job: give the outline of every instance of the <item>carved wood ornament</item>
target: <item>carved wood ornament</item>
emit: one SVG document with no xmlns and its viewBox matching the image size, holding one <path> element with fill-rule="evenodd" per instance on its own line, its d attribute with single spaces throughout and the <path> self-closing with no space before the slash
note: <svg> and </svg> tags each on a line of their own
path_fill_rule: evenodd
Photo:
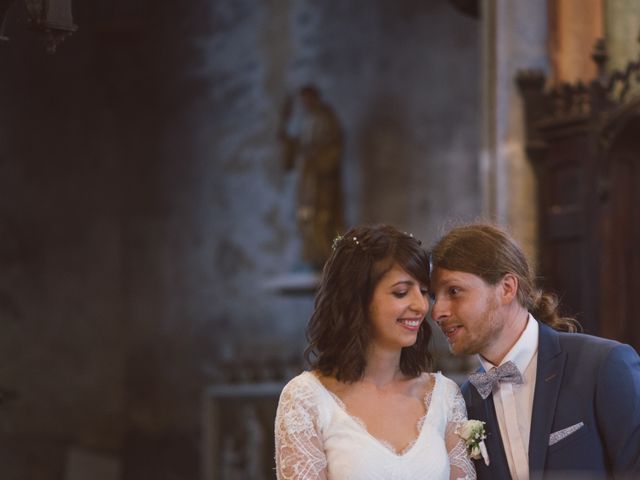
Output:
<svg viewBox="0 0 640 480">
<path fill-rule="evenodd" d="M 567 314 L 576 315 L 587 332 L 621 340 L 640 348 L 640 328 L 634 320 L 640 312 L 633 296 L 640 293 L 640 147 L 640 59 L 629 62 L 625 69 L 606 73 L 607 54 L 604 41 L 598 40 L 592 54 L 598 73 L 590 83 L 562 84 L 555 88 L 545 89 L 545 75 L 538 71 L 520 71 L 516 80 L 524 101 L 527 138 L 527 152 L 536 172 L 538 184 L 540 270 L 543 286 L 560 293 Z"/>
</svg>

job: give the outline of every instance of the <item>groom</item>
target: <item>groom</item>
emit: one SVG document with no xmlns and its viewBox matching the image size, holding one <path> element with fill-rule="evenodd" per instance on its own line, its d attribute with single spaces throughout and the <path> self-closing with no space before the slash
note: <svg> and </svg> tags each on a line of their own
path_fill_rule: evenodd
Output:
<svg viewBox="0 0 640 480">
<path fill-rule="evenodd" d="M 431 252 L 431 276 L 433 299 L 432 316 L 444 333 L 454 354 L 479 354 L 481 368 L 462 387 L 469 418 L 485 421 L 486 443 L 490 462 L 488 466 L 481 460 L 475 462 L 478 479 L 532 479 L 640 478 L 640 358 L 632 347 L 611 340 L 575 333 L 575 321 L 557 315 L 555 296 L 543 293 L 534 286 L 534 276 L 521 250 L 506 232 L 490 224 L 473 224 L 452 229 L 436 243 Z"/>
</svg>

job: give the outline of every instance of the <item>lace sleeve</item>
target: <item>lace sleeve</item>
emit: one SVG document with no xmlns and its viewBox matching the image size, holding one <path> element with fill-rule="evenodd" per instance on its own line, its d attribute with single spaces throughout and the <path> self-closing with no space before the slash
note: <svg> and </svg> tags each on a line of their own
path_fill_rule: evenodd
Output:
<svg viewBox="0 0 640 480">
<path fill-rule="evenodd" d="M 312 392 L 308 387 L 294 380 L 284 388 L 279 401 L 275 423 L 275 455 L 277 480 L 326 480 L 326 469 L 327 463 L 323 448 L 323 443 L 317 426 L 318 410 L 313 400 Z"/>
<path fill-rule="evenodd" d="M 467 454 L 465 443 L 455 432 L 457 427 L 467 420 L 466 407 L 462 396 L 458 388 L 455 394 L 449 416 L 445 434 L 445 442 L 448 453 L 450 464 L 450 480 L 476 480 L 476 475 L 475 468 L 472 461 Z"/>
</svg>

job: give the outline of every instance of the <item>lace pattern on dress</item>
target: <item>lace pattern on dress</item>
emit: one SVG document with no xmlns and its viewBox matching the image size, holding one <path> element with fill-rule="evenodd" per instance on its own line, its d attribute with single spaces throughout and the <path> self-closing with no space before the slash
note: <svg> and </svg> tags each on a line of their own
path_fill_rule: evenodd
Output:
<svg viewBox="0 0 640 480">
<path fill-rule="evenodd" d="M 325 479 L 327 463 L 319 430 L 316 423 L 318 416 L 318 411 L 314 401 L 312 390 L 306 385 L 298 383 L 288 385 L 282 392 L 276 415 L 275 429 L 276 472 L 278 480 L 311 479 Z"/>
<path fill-rule="evenodd" d="M 462 425 L 467 420 L 466 407 L 461 392 L 458 390 L 454 398 L 445 433 L 445 442 L 448 453 L 450 465 L 450 476 L 451 480 L 476 480 L 476 474 L 474 464 L 468 455 L 464 441 L 455 432 L 458 426 Z"/>
<path fill-rule="evenodd" d="M 343 401 L 334 393 L 327 389 L 327 391 L 343 411 L 368 434 L 375 440 L 395 455 L 400 456 L 404 455 L 413 447 L 420 437 L 421 432 L 425 422 L 431 401 L 432 395 L 435 388 L 435 383 L 437 380 L 432 376 L 434 379 L 434 383 L 431 389 L 425 396 L 423 401 L 425 408 L 425 413 L 416 423 L 416 429 L 417 433 L 415 438 L 405 446 L 402 450 L 398 451 L 391 443 L 385 440 L 374 437 L 369 433 L 365 422 L 360 418 L 349 413 Z"/>
<path fill-rule="evenodd" d="M 326 480 L 329 475 L 324 441 L 326 414 L 314 377 L 312 382 L 311 374 L 299 377 L 286 386 L 281 394 L 275 421 L 275 438 L 276 472 L 278 480 Z M 468 458 L 463 440 L 455 433 L 456 427 L 466 420 L 466 409 L 460 391 L 452 381 L 438 376 L 431 391 L 425 395 L 426 415 L 417 422 L 419 438 L 425 431 L 432 435 L 431 439 L 439 437 L 443 432 L 448 459 L 439 459 L 442 469 L 436 478 L 441 479 L 449 473 L 448 477 L 452 480 L 476 480 L 476 475 L 472 461 Z M 424 430 L 426 416 L 433 410 L 437 420 L 439 414 L 445 426 L 445 431 L 439 433 L 434 429 Z M 368 478 L 391 478 L 384 475 L 380 477 L 384 464 L 378 463 L 375 471 L 370 469 Z M 324 406 L 330 409 L 337 408 L 339 403 L 328 406 L 325 402 Z M 332 473 L 335 478 L 341 478 L 339 470 Z M 402 451 L 406 451 L 416 445 L 412 443 Z M 395 452 L 392 447 L 388 449 L 396 455 L 402 455 Z M 438 399 L 437 405 L 432 404 L 432 399 Z M 420 462 L 422 472 L 425 467 L 424 462 Z M 438 382 L 442 382 L 436 393 L 435 391 Z M 414 475 L 401 478 L 418 478 Z M 334 450 L 333 455 L 339 454 Z M 424 449 L 429 450 L 425 444 Z M 406 470 L 415 472 L 419 470 Z M 377 440 L 378 444 L 384 443 Z"/>
</svg>

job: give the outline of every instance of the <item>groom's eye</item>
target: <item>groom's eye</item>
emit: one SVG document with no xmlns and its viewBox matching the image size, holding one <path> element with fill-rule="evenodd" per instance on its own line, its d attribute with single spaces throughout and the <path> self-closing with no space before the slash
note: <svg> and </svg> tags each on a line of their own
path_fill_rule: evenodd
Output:
<svg viewBox="0 0 640 480">
<path fill-rule="evenodd" d="M 449 292 L 450 295 L 457 295 L 460 291 L 461 290 L 457 287 L 450 287 Z"/>
</svg>

